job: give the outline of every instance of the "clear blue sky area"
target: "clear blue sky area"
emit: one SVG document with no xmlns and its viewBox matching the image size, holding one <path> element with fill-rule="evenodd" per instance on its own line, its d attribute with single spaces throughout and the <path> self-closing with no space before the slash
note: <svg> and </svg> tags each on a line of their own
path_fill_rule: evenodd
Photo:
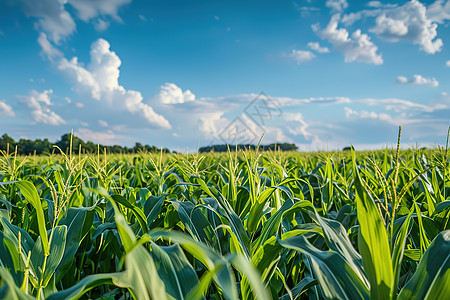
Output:
<svg viewBox="0 0 450 300">
<path fill-rule="evenodd" d="M 301 150 L 338 149 L 351 144 L 362 149 L 373 149 L 395 144 L 398 125 L 402 125 L 404 145 L 444 145 L 450 119 L 450 27 L 450 1 L 348 1 L 344 0 L 260 1 L 224 1 L 40 0 L 2 0 L 0 7 L 0 131 L 18 139 L 48 138 L 53 141 L 72 130 L 83 139 L 104 144 L 132 145 L 136 142 L 165 147 L 181 151 L 211 144 L 256 142 L 264 132 L 263 144 L 278 142 L 296 143 Z"/>
</svg>

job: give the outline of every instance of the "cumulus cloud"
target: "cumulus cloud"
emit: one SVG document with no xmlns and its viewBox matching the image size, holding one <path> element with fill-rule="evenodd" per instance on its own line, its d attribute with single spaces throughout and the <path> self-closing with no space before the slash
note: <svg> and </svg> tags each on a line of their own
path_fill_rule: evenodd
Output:
<svg viewBox="0 0 450 300">
<path fill-rule="evenodd" d="M 359 118 L 368 119 L 366 118 L 374 119 L 378 119 L 384 121 L 392 122 L 392 117 L 389 115 L 385 113 L 377 113 L 373 111 L 368 111 L 364 110 L 360 111 L 356 111 L 348 107 L 345 107 L 345 114 L 346 118 L 356 117 Z"/>
<path fill-rule="evenodd" d="M 426 78 L 421 75 L 417 74 L 414 74 L 412 78 L 409 79 L 403 76 L 398 76 L 396 80 L 398 83 L 405 84 L 424 85 L 435 87 L 439 86 L 439 82 L 434 78 Z"/>
<path fill-rule="evenodd" d="M 435 2 L 428 6 L 427 11 L 427 17 L 433 22 L 439 23 L 440 24 L 444 23 L 445 20 L 450 20 L 450 1 L 436 0 Z"/>
<path fill-rule="evenodd" d="M 131 0 L 98 0 L 94 1 L 90 0 L 67 0 L 68 3 L 77 10 L 77 16 L 81 19 L 86 22 L 99 16 L 110 16 L 117 21 L 121 21 L 121 19 L 118 15 L 118 9 L 122 6 L 126 4 L 131 3 Z"/>
<path fill-rule="evenodd" d="M 50 88 L 50 90 L 44 90 L 41 94 L 35 90 L 31 90 L 30 95 L 24 96 L 18 96 L 19 102 L 25 104 L 31 111 L 31 116 L 33 120 L 39 123 L 56 126 L 62 124 L 66 124 L 65 120 L 49 108 L 54 104 L 51 101 L 51 96 L 53 92 Z"/>
<path fill-rule="evenodd" d="M 368 7 L 373 7 L 377 8 L 382 6 L 382 3 L 379 1 L 369 1 L 367 4 Z"/>
<path fill-rule="evenodd" d="M 302 135 L 305 139 L 309 139 L 311 137 L 311 133 L 307 130 L 309 126 L 305 121 L 303 115 L 300 113 L 285 113 L 282 118 L 288 122 L 293 122 L 300 125 L 295 127 L 287 126 L 287 128 L 288 132 L 294 135 Z"/>
<path fill-rule="evenodd" d="M 310 61 L 316 57 L 317 56 L 310 51 L 296 50 L 294 49 L 289 55 L 289 57 L 292 57 L 297 63 L 298 64 L 304 63 Z"/>
<path fill-rule="evenodd" d="M 76 25 L 72 17 L 64 6 L 66 1 L 52 0 L 43 0 L 39 1 L 31 0 L 21 0 L 25 14 L 29 16 L 37 18 L 36 27 L 47 34 L 50 40 L 57 43 L 64 39 L 75 31 Z"/>
<path fill-rule="evenodd" d="M 166 83 L 160 87 L 160 91 L 157 97 L 160 102 L 164 104 L 172 104 L 183 103 L 193 101 L 195 100 L 195 95 L 189 90 L 187 90 L 183 92 L 182 89 L 175 84 L 173 83 Z"/>
<path fill-rule="evenodd" d="M 149 124 L 155 128 L 171 129 L 171 126 L 168 120 L 161 115 L 155 112 L 152 107 L 143 102 L 143 97 L 139 91 L 127 90 L 119 84 L 119 80 L 121 60 L 114 51 L 110 51 L 110 45 L 105 39 L 99 39 L 91 44 L 90 63 L 86 66 L 79 62 L 77 56 L 70 59 L 62 58 L 57 64 L 58 69 L 66 75 L 72 83 L 76 91 L 81 94 L 86 94 L 96 100 L 104 101 L 112 107 L 127 110 L 133 114 L 139 114 L 146 119 Z"/>
<path fill-rule="evenodd" d="M 110 22 L 104 20 L 99 18 L 94 24 L 94 28 L 98 31 L 100 32 L 104 31 L 109 27 L 110 23 Z"/>
<path fill-rule="evenodd" d="M 382 3 L 379 1 L 369 1 L 367 4 L 368 7 L 379 8 L 388 8 L 397 7 L 397 4 L 386 4 Z"/>
<path fill-rule="evenodd" d="M 63 56 L 63 53 L 51 44 L 51 43 L 48 39 L 46 34 L 44 32 L 40 32 L 38 39 L 38 42 L 42 50 L 41 53 L 42 56 L 47 58 L 49 61 L 53 61 L 54 58 Z"/>
<path fill-rule="evenodd" d="M 363 34 L 359 28 L 350 35 L 348 31 L 344 28 L 338 28 L 340 17 L 338 13 L 333 16 L 325 29 L 321 30 L 318 25 L 315 25 L 311 28 L 317 33 L 319 37 L 326 40 L 332 44 L 334 49 L 344 54 L 345 62 L 358 62 L 369 63 L 379 65 L 383 63 L 381 55 L 377 53 L 378 47 L 372 42 L 367 34 Z"/>
<path fill-rule="evenodd" d="M 348 4 L 346 0 L 327 0 L 326 2 L 326 6 L 332 10 L 334 12 L 341 12 L 346 8 L 348 7 Z"/>
<path fill-rule="evenodd" d="M 223 117 L 224 112 L 217 111 L 204 114 L 199 117 L 198 126 L 199 131 L 201 132 L 206 139 L 214 139 L 218 137 L 221 132 L 231 121 Z"/>
<path fill-rule="evenodd" d="M 109 130 L 105 131 L 99 131 L 97 132 L 87 128 L 80 128 L 74 132 L 75 135 L 85 141 L 93 141 L 100 144 L 107 145 L 113 145 L 115 140 L 117 140 L 120 136 L 116 135 L 113 131 Z"/>
<path fill-rule="evenodd" d="M 328 53 L 329 51 L 330 50 L 326 47 L 321 47 L 319 43 L 315 42 L 309 42 L 307 45 L 309 48 L 319 53 Z"/>
<path fill-rule="evenodd" d="M 8 117 L 12 117 L 15 116 L 15 113 L 13 109 L 10 105 L 7 104 L 5 100 L 1 100 L 0 103 L 0 116 Z"/>
<path fill-rule="evenodd" d="M 446 63 L 446 66 L 449 67 L 450 67 L 450 61 L 449 59 Z"/>
<path fill-rule="evenodd" d="M 416 0 L 413 0 L 401 6 L 384 10 L 375 20 L 376 25 L 369 30 L 381 38 L 391 42 L 397 42 L 401 40 L 406 41 L 410 41 L 414 44 L 420 45 L 420 49 L 431 54 L 441 51 L 443 44 L 442 40 L 437 37 L 437 24 L 427 17 L 427 9 L 423 4 Z"/>
<path fill-rule="evenodd" d="M 450 1 L 445 2 L 440 0 L 436 1 L 427 7 L 418 0 L 412 0 L 400 6 L 396 4 L 383 4 L 378 1 L 369 2 L 370 9 L 363 10 L 346 14 L 342 18 L 341 22 L 347 26 L 351 25 L 357 21 L 367 17 L 375 17 L 375 25 L 368 30 L 374 33 L 379 37 L 389 42 L 395 42 L 404 41 L 419 45 L 421 50 L 427 53 L 433 54 L 442 50 L 443 42 L 440 38 L 437 38 L 437 30 L 438 24 L 443 24 L 445 20 L 450 20 Z"/>
<path fill-rule="evenodd" d="M 48 39 L 57 44 L 58 44 L 76 31 L 76 24 L 73 17 L 70 13 L 66 6 L 70 6 L 75 9 L 77 16 L 83 21 L 88 22 L 95 19 L 94 25 L 97 30 L 102 31 L 109 27 L 109 22 L 99 17 L 110 17 L 115 20 L 121 22 L 122 20 L 118 15 L 118 11 L 120 7 L 131 2 L 131 0 L 98 0 L 94 1 L 86 0 L 20 0 L 26 15 L 36 18 L 36 28 L 40 31 L 44 32 L 48 37 Z"/>
</svg>

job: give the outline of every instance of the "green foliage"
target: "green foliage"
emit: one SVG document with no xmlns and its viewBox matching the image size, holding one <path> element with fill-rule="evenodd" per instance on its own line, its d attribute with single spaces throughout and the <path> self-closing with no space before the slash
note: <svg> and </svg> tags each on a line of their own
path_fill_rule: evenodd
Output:
<svg viewBox="0 0 450 300">
<path fill-rule="evenodd" d="M 36 154 L 39 155 L 43 154 L 47 155 L 55 152 L 55 149 L 58 148 L 67 153 L 70 148 L 73 153 L 77 153 L 81 149 L 85 153 L 95 153 L 100 150 L 109 153 L 128 153 L 151 152 L 157 152 L 161 151 L 165 153 L 170 153 L 170 150 L 166 148 L 162 149 L 159 149 L 155 146 L 143 145 L 137 142 L 134 147 L 129 147 L 117 145 L 110 146 L 98 145 L 90 141 L 86 142 L 80 138 L 70 133 L 61 136 L 60 140 L 53 143 L 44 138 L 44 140 L 38 139 L 35 140 L 23 139 L 16 141 L 11 137 L 4 133 L 0 138 L 0 151 L 4 151 L 6 153 L 12 153 L 16 151 L 17 154 L 24 155 Z"/>
<path fill-rule="evenodd" d="M 0 299 L 323 299 L 450 299 L 450 180 L 448 148 L 365 152 L 305 153 L 275 151 L 259 152 L 252 148 L 236 152 L 187 155 L 145 151 L 145 146 L 137 145 L 142 151 L 137 154 L 106 155 L 65 153 L 27 158 L 5 152 L 0 159 Z M 83 141 L 65 136 L 58 145 L 62 150 L 86 146 Z M 10 140 L 5 135 L 0 142 Z"/>
</svg>

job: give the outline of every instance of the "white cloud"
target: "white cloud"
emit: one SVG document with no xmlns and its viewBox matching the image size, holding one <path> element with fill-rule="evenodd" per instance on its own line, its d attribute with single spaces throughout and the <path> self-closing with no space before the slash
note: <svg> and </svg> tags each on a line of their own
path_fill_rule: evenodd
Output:
<svg viewBox="0 0 450 300">
<path fill-rule="evenodd" d="M 105 132 L 95 132 L 87 128 L 80 128 L 74 132 L 75 135 L 85 141 L 89 141 L 100 144 L 107 145 L 113 145 L 115 140 L 117 140 L 120 136 L 116 135 L 113 131 L 109 130 Z"/>
<path fill-rule="evenodd" d="M 445 20 L 449 20 L 450 18 L 450 1 L 436 0 L 435 2 L 428 6 L 427 11 L 427 17 L 432 21 L 440 24 L 444 23 Z"/>
<path fill-rule="evenodd" d="M 362 98 L 364 99 L 352 100 L 352 103 L 358 103 L 371 106 L 382 106 L 385 110 L 392 111 L 400 113 L 404 113 L 406 112 L 410 113 L 417 112 L 431 112 L 446 108 L 448 107 L 440 104 L 434 105 L 427 105 L 410 101 L 408 100 L 393 98 L 376 99 L 370 98 Z"/>
<path fill-rule="evenodd" d="M 62 40 L 73 33 L 76 28 L 75 22 L 64 6 L 66 2 L 57 0 L 43 0 L 39 1 L 31 0 L 21 0 L 26 15 L 34 17 L 38 19 L 36 26 L 38 29 L 43 31 L 48 35 L 49 39 L 58 44 Z"/>
<path fill-rule="evenodd" d="M 51 94 L 54 92 L 50 89 L 51 90 L 45 90 L 41 93 L 37 92 L 36 90 L 32 90 L 28 96 L 18 96 L 20 102 L 24 104 L 31 109 L 31 116 L 35 122 L 55 126 L 63 124 L 67 124 L 65 120 L 48 107 L 54 104 L 51 101 Z"/>
<path fill-rule="evenodd" d="M 344 54 L 345 62 L 361 62 L 379 65 L 383 63 L 381 55 L 377 53 L 378 49 L 376 45 L 372 42 L 367 34 L 363 34 L 359 28 L 350 36 L 348 31 L 344 28 L 338 28 L 338 24 L 340 19 L 340 14 L 334 14 L 329 23 L 325 29 L 321 30 L 316 24 L 312 28 L 318 35 L 321 38 L 326 40 L 332 44 L 334 49 Z"/>
<path fill-rule="evenodd" d="M 120 22 L 122 20 L 118 15 L 118 9 L 122 6 L 131 2 L 131 0 L 94 0 L 96 1 L 88 0 L 66 0 L 69 4 L 77 10 L 77 14 L 79 18 L 86 22 L 99 16 L 110 16 L 114 19 Z"/>
<path fill-rule="evenodd" d="M 348 7 L 348 4 L 346 0 L 327 0 L 326 2 L 326 6 L 332 10 L 334 12 L 341 12 L 346 8 Z"/>
<path fill-rule="evenodd" d="M 38 38 L 38 42 L 41 47 L 42 51 L 41 50 L 41 55 L 47 58 L 48 60 L 53 61 L 54 58 L 63 56 L 63 53 L 51 44 L 51 42 L 47 39 L 47 35 L 45 33 L 41 32 L 40 33 Z"/>
<path fill-rule="evenodd" d="M 378 114 L 372 111 L 371 112 L 363 110 L 364 111 L 358 111 L 360 112 L 350 109 L 352 108 L 346 107 L 345 108 L 345 114 L 346 118 L 351 118 L 349 117 L 355 116 L 361 118 L 369 118 L 376 119 L 378 118 Z"/>
<path fill-rule="evenodd" d="M 291 134 L 296 135 L 302 135 L 305 139 L 309 139 L 311 137 L 311 133 L 307 130 L 309 126 L 304 120 L 303 114 L 299 113 L 286 113 L 283 115 L 283 119 L 289 122 L 299 123 L 300 125 L 294 128 L 287 126 L 287 129 Z"/>
<path fill-rule="evenodd" d="M 183 103 L 193 101 L 195 100 L 195 95 L 189 90 L 187 90 L 183 92 L 182 89 L 175 84 L 173 83 L 166 83 L 160 87 L 160 91 L 157 97 L 160 102 L 164 104 L 172 104 Z"/>
<path fill-rule="evenodd" d="M 350 26 L 356 22 L 364 18 L 369 17 L 375 17 L 379 15 L 383 10 L 379 8 L 375 9 L 368 9 L 355 12 L 352 12 L 348 14 L 344 14 L 342 17 L 341 22 L 346 26 Z"/>
<path fill-rule="evenodd" d="M 318 52 L 319 53 L 329 53 L 329 49 L 326 47 L 322 47 L 316 42 L 309 42 L 307 45 L 309 48 L 313 50 Z"/>
<path fill-rule="evenodd" d="M 37 18 L 36 27 L 39 31 L 45 32 L 50 40 L 58 44 L 76 31 L 76 25 L 74 19 L 69 10 L 65 9 L 68 5 L 75 9 L 78 17 L 86 22 L 94 20 L 94 25 L 97 30 L 102 31 L 108 27 L 109 22 L 98 16 L 109 17 L 119 22 L 123 22 L 118 15 L 118 9 L 125 4 L 130 3 L 132 0 L 98 0 L 94 1 L 88 0 L 20 0 L 23 6 L 24 11 L 26 15 Z"/>
<path fill-rule="evenodd" d="M 399 84 L 400 83 L 404 84 L 408 83 L 408 79 L 406 77 L 402 76 L 398 76 L 396 80 Z"/>
<path fill-rule="evenodd" d="M 370 1 L 366 4 L 368 5 L 366 6 L 373 7 L 377 8 L 382 6 L 382 3 L 379 1 Z"/>
<path fill-rule="evenodd" d="M 80 102 L 76 102 L 75 105 L 77 108 L 83 108 L 84 107 L 84 103 Z"/>
<path fill-rule="evenodd" d="M 372 111 L 363 110 L 359 111 L 354 110 L 348 107 L 345 107 L 345 117 L 348 119 L 356 118 L 354 119 L 368 119 L 377 120 L 388 124 L 397 126 L 404 125 L 421 122 L 418 119 L 408 118 L 405 114 L 401 114 L 394 117 L 386 113 L 379 113 Z"/>
<path fill-rule="evenodd" d="M 369 30 L 386 41 L 393 42 L 404 41 L 419 45 L 421 50 L 431 54 L 442 51 L 443 41 L 437 37 L 437 31 L 438 23 L 443 24 L 445 20 L 450 20 L 450 1 L 445 1 L 438 0 L 427 7 L 419 1 L 412 0 L 400 6 L 396 4 L 383 4 L 378 1 L 369 2 L 371 9 L 368 9 L 350 13 L 343 16 L 341 21 L 347 26 L 351 25 L 357 21 L 367 17 L 375 17 L 375 26 Z"/>
<path fill-rule="evenodd" d="M 140 14 L 139 15 L 139 19 L 143 21 L 143 22 L 147 22 L 147 19 L 144 15 Z"/>
<path fill-rule="evenodd" d="M 99 125 L 103 127 L 108 127 L 108 122 L 107 122 L 103 120 L 98 120 Z"/>
<path fill-rule="evenodd" d="M 296 50 L 295 49 L 288 55 L 291 57 L 295 59 L 298 64 L 304 63 L 310 61 L 317 56 L 310 51 Z"/>
<path fill-rule="evenodd" d="M 5 100 L 1 100 L 0 103 L 0 116 L 11 117 L 15 116 L 15 113 L 13 109 L 10 105 L 7 104 Z"/>
<path fill-rule="evenodd" d="M 231 121 L 223 117 L 224 112 L 216 111 L 218 112 L 213 112 L 205 114 L 199 117 L 198 126 L 199 131 L 203 134 L 204 138 L 209 139 L 213 139 L 218 137 L 221 132 Z"/>
<path fill-rule="evenodd" d="M 450 61 L 449 59 L 446 63 L 446 66 L 449 67 L 450 67 Z"/>
<path fill-rule="evenodd" d="M 379 8 L 390 8 L 395 7 L 398 5 L 396 4 L 384 4 L 379 1 L 369 1 L 367 4 L 368 7 Z"/>
<path fill-rule="evenodd" d="M 410 41 L 414 44 L 420 45 L 420 49 L 431 54 L 441 51 L 443 44 L 442 40 L 437 38 L 437 24 L 433 23 L 431 19 L 427 18 L 427 9 L 423 4 L 416 0 L 413 0 L 401 6 L 384 10 L 375 20 L 376 24 L 370 31 L 375 33 L 379 37 L 391 42 L 406 41 Z"/>
<path fill-rule="evenodd" d="M 63 57 L 57 64 L 58 69 L 68 76 L 72 82 L 76 91 L 82 94 L 87 94 L 94 99 L 101 101 L 105 101 L 112 107 L 116 109 L 123 109 L 127 110 L 133 114 L 139 114 L 143 116 L 151 126 L 156 128 L 171 129 L 169 121 L 159 114 L 154 111 L 152 107 L 143 102 L 143 98 L 140 92 L 132 90 L 127 90 L 119 84 L 120 67 L 121 61 L 114 51 L 110 51 L 110 45 L 105 39 L 99 39 L 92 43 L 90 53 L 91 61 L 86 67 L 82 64 L 78 62 L 78 57 L 73 57 L 70 61 Z"/>
<path fill-rule="evenodd" d="M 436 87 L 440 84 L 439 83 L 435 78 L 426 78 L 421 75 L 415 73 L 411 79 L 409 79 L 403 76 L 398 76 L 397 78 L 397 82 L 403 84 L 425 85 Z"/>
<path fill-rule="evenodd" d="M 110 24 L 111 23 L 100 18 L 99 17 L 95 23 L 94 22 L 94 27 L 97 31 L 101 32 L 106 30 L 109 26 Z"/>
</svg>

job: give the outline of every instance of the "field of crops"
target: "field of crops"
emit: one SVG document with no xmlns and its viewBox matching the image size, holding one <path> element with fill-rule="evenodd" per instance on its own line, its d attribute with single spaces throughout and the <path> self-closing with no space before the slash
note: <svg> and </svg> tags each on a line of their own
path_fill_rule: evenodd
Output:
<svg viewBox="0 0 450 300">
<path fill-rule="evenodd" d="M 20 157 L 4 152 L 0 160 L 0 299 L 308 299 L 450 299 L 450 168 L 448 152 L 445 147 L 432 150 L 414 149 L 399 151 L 313 153 L 240 151 L 221 154 L 213 153 L 201 155 L 142 153 L 134 155 L 76 154 Z"/>
</svg>

